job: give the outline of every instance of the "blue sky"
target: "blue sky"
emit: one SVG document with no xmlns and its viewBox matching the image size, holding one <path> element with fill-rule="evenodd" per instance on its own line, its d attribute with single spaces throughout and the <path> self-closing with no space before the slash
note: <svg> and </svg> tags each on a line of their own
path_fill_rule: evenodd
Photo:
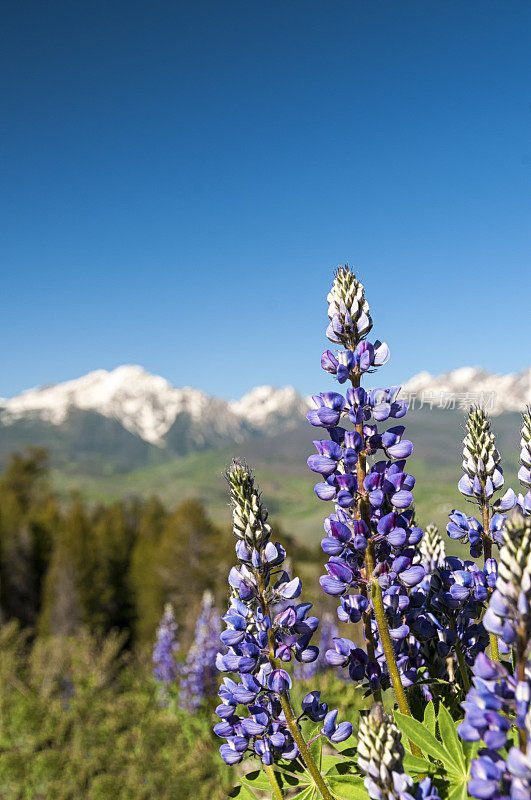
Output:
<svg viewBox="0 0 531 800">
<path fill-rule="evenodd" d="M 498 372 L 518 371 L 529 364 L 531 274 L 531 5 L 526 1 L 457 0 L 296 2 L 113 0 L 12 2 L 4 4 L 0 29 L 1 187 L 0 395 L 9 396 L 33 385 L 68 379 L 97 368 L 136 362 L 180 385 L 192 385 L 220 396 L 237 397 L 258 383 L 292 384 L 306 393 L 332 386 L 319 365 L 326 323 L 325 297 L 335 265 L 346 261 L 357 266 L 371 306 L 375 335 L 389 342 L 392 360 L 380 373 L 380 383 L 399 382 L 424 369 L 437 373 L 467 364 Z"/>
</svg>

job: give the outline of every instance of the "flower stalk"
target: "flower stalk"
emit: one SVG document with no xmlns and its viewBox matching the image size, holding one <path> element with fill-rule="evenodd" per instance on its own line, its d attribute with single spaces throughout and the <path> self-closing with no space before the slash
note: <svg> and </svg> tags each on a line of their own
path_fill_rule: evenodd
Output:
<svg viewBox="0 0 531 800">
<path fill-rule="evenodd" d="M 274 797 L 278 800 L 284 800 L 284 797 L 282 791 L 275 774 L 273 767 L 270 765 L 264 765 L 264 769 L 270 783 Z"/>
</svg>

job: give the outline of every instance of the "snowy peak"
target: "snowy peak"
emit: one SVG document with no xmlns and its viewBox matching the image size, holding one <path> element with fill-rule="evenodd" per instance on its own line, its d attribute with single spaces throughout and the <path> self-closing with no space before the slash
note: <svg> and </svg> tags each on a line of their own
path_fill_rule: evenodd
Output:
<svg viewBox="0 0 531 800">
<path fill-rule="evenodd" d="M 271 386 L 258 386 L 245 395 L 239 400 L 230 402 L 229 407 L 236 415 L 256 428 L 262 428 L 286 419 L 300 420 L 308 409 L 308 404 L 294 388 L 290 386 L 278 389 Z"/>
<path fill-rule="evenodd" d="M 72 409 L 89 410 L 119 420 L 125 428 L 148 442 L 159 444 L 174 422 L 179 413 L 188 413 L 193 421 L 201 420 L 211 403 L 217 406 L 218 402 L 199 391 L 188 387 L 176 389 L 164 378 L 148 373 L 141 366 L 123 365 L 111 371 L 97 370 L 77 379 L 55 385 L 31 389 L 5 402 L 0 417 L 5 424 L 30 414 L 57 425 L 63 423 Z"/>
<path fill-rule="evenodd" d="M 13 398 L 0 402 L 0 421 L 5 425 L 26 417 L 35 417 L 60 426 L 72 410 L 84 410 L 96 412 L 119 421 L 126 430 L 153 444 L 165 446 L 164 439 L 181 413 L 188 416 L 187 427 L 192 429 L 195 442 L 203 445 L 227 436 L 240 441 L 244 434 L 273 425 L 296 424 L 307 409 L 306 403 L 292 387 L 278 389 L 268 386 L 257 387 L 238 401 L 229 402 L 212 397 L 191 387 L 175 388 L 166 379 L 149 373 L 140 366 L 124 365 L 111 371 L 97 370 L 79 378 L 55 385 L 32 388 Z"/>
<path fill-rule="evenodd" d="M 522 411 L 526 405 L 531 403 L 531 366 L 519 373 L 504 375 L 491 374 L 478 367 L 463 367 L 436 377 L 425 371 L 414 376 L 402 387 L 402 395 L 408 395 L 418 401 L 429 399 L 436 406 L 438 397 L 455 400 L 455 407 L 466 407 L 475 403 L 484 404 L 491 415 L 499 414 L 505 411 Z"/>
</svg>

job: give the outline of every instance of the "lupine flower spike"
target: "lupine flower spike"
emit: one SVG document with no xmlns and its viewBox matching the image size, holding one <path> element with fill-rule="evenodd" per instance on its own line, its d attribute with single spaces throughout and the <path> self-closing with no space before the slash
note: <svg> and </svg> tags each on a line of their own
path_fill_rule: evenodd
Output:
<svg viewBox="0 0 531 800">
<path fill-rule="evenodd" d="M 363 286 L 348 266 L 338 268 L 328 299 L 328 338 L 346 348 L 335 355 L 328 349 L 320 360 L 324 370 L 334 375 L 340 384 L 350 380 L 351 386 L 344 396 L 334 391 L 313 396 L 315 408 L 306 415 L 313 427 L 327 430 L 330 439 L 314 441 L 317 453 L 307 459 L 310 469 L 322 476 L 314 490 L 320 499 L 334 502 L 335 510 L 326 520 L 322 549 L 329 558 L 321 585 L 326 594 L 339 598 L 338 618 L 344 622 L 364 622 L 366 653 L 348 639 L 339 637 L 326 655 L 329 665 L 348 667 L 352 680 L 365 680 L 376 698 L 380 697 L 380 687 L 392 681 L 402 712 L 410 713 L 403 686 L 409 686 L 415 673 L 418 650 L 411 638 L 409 590 L 422 581 L 425 571 L 421 563 L 415 563 L 416 548 L 422 537 L 422 530 L 414 525 L 412 510 L 414 478 L 405 471 L 406 460 L 413 450 L 413 444 L 404 437 L 405 426 L 396 425 L 383 432 L 378 432 L 378 423 L 403 417 L 408 405 L 398 399 L 399 386 L 368 391 L 360 387 L 361 376 L 386 363 L 389 357 L 388 346 L 377 341 L 373 344 L 366 341 L 372 322 Z M 381 458 L 369 467 L 367 459 L 378 454 Z M 343 419 L 353 427 L 343 427 Z"/>
<path fill-rule="evenodd" d="M 447 531 L 450 537 L 469 542 L 471 556 L 475 558 L 484 553 L 485 559 L 491 558 L 493 542 L 501 546 L 502 540 L 501 530 L 505 520 L 504 512 L 509 510 L 516 504 L 516 495 L 512 489 L 508 489 L 503 496 L 493 502 L 493 495 L 503 488 L 504 480 L 500 462 L 500 456 L 495 445 L 495 437 L 491 430 L 490 420 L 484 409 L 477 407 L 469 410 L 466 426 L 466 435 L 463 441 L 463 465 L 464 474 L 458 484 L 458 488 L 467 501 L 478 505 L 481 516 L 481 521 L 456 510 L 451 513 Z"/>
<path fill-rule="evenodd" d="M 280 759 L 293 760 L 300 754 L 325 800 L 331 800 L 331 796 L 303 738 L 291 705 L 290 695 L 291 677 L 283 666 L 294 658 L 303 663 L 313 662 L 318 656 L 318 648 L 310 643 L 318 624 L 317 618 L 309 615 L 311 604 L 295 602 L 301 592 L 300 578 L 291 578 L 282 568 L 286 553 L 281 544 L 272 542 L 268 516 L 250 469 L 235 460 L 227 473 L 233 510 L 233 525 L 238 563 L 229 573 L 229 583 L 232 589 L 229 609 L 223 617 L 227 627 L 220 637 L 228 652 L 217 657 L 218 670 L 240 674 L 238 681 L 226 676 L 219 692 L 221 702 L 216 711 L 221 721 L 213 730 L 227 741 L 219 748 L 222 757 L 227 764 L 239 763 L 246 755 L 255 754 L 260 758 L 266 769 Z M 301 715 L 323 723 L 320 733 L 335 742 L 346 740 L 353 730 L 349 722 L 337 724 L 337 712 L 320 703 L 318 694 L 307 699 Z M 282 609 L 275 615 L 273 610 L 279 603 Z"/>
<path fill-rule="evenodd" d="M 401 734 L 390 716 L 386 715 L 382 703 L 374 704 L 369 714 L 361 719 L 358 735 L 358 765 L 365 774 L 364 784 L 371 800 L 413 800 L 413 796 L 421 800 L 439 800 L 439 794 L 429 778 L 424 779 L 419 785 L 415 794 L 412 778 L 403 770 L 404 749 L 401 740 Z"/>
<path fill-rule="evenodd" d="M 190 711 L 196 711 L 205 699 L 216 695 L 218 673 L 215 663 L 219 648 L 219 639 L 221 628 L 219 611 L 215 608 L 212 592 L 206 591 L 203 597 L 201 608 L 196 624 L 194 640 L 189 650 L 181 671 L 179 689 L 179 705 Z"/>
<path fill-rule="evenodd" d="M 175 653 L 179 650 L 179 645 L 176 640 L 177 630 L 177 626 L 172 605 L 167 603 L 164 610 L 159 626 L 157 630 L 156 639 L 153 649 L 153 663 L 154 665 L 153 674 L 160 687 L 161 699 L 163 703 L 167 702 L 167 695 L 169 686 L 176 680 L 177 674 L 177 665 L 175 661 Z"/>
</svg>

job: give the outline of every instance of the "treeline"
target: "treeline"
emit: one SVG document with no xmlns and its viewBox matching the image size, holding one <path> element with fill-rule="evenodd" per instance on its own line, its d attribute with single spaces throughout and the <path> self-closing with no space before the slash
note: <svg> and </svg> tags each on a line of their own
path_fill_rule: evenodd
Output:
<svg viewBox="0 0 531 800">
<path fill-rule="evenodd" d="M 81 630 L 101 634 L 111 631 L 123 632 L 126 644 L 151 642 L 165 602 L 172 602 L 183 638 L 192 631 L 203 593 L 207 589 L 212 591 L 218 603 L 223 606 L 227 593 L 227 575 L 234 558 L 234 541 L 227 527 L 213 524 L 198 500 L 187 500 L 173 510 L 166 509 L 158 499 L 126 499 L 109 505 L 87 504 L 80 495 L 73 494 L 68 503 L 61 503 L 50 487 L 47 455 L 44 450 L 31 449 L 26 452 L 13 454 L 5 471 L 0 477 L 0 623 L 14 619 L 37 635 L 71 636 Z M 289 543 L 289 552 L 294 553 L 294 543 Z"/>
<path fill-rule="evenodd" d="M 101 633 L 117 630 L 126 632 L 128 639 L 142 642 L 152 639 L 165 601 L 172 601 L 179 624 L 186 630 L 191 628 L 204 590 L 209 589 L 217 595 L 226 593 L 226 576 L 233 559 L 233 541 L 228 531 L 212 524 L 198 500 L 188 500 L 170 512 L 155 497 L 147 500 L 128 499 L 108 505 L 89 505 L 78 495 L 73 495 L 68 503 L 62 505 L 50 487 L 46 451 L 33 449 L 23 454 L 13 454 L 5 471 L 0 477 L 0 621 L 18 620 L 21 626 L 41 635 L 72 635 L 81 629 Z"/>
</svg>

